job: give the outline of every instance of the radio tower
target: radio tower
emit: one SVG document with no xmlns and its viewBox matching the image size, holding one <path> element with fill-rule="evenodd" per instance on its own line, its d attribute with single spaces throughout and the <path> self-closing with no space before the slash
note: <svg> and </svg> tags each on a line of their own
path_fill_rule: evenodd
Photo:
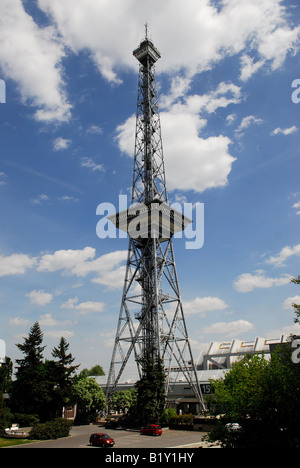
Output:
<svg viewBox="0 0 300 468">
<path fill-rule="evenodd" d="M 129 247 L 122 300 L 106 390 L 108 401 L 111 394 L 115 391 L 129 359 L 134 357 L 134 367 L 138 372 L 138 378 L 142 377 L 142 359 L 147 355 L 155 359 L 159 358 L 163 360 L 166 379 L 166 393 L 171 399 L 173 386 L 177 380 L 185 381 L 193 390 L 202 410 L 205 408 L 189 341 L 183 310 L 178 281 L 173 250 L 172 237 L 175 232 L 182 231 L 191 221 L 178 212 L 171 209 L 168 203 L 157 91 L 154 65 L 161 55 L 148 38 L 146 25 L 146 36 L 133 54 L 139 62 L 139 72 L 134 161 L 131 208 L 109 219 L 120 229 L 129 233 Z"/>
</svg>

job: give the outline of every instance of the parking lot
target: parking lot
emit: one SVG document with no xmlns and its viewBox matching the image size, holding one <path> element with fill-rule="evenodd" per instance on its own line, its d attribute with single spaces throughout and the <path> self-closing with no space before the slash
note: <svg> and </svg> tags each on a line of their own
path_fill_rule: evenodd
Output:
<svg viewBox="0 0 300 468">
<path fill-rule="evenodd" d="M 168 428 L 163 429 L 163 434 L 160 436 L 153 436 L 141 435 L 138 430 L 109 429 L 96 425 L 88 426 L 76 426 L 72 428 L 70 437 L 61 439 L 46 441 L 41 441 L 15 447 L 13 448 L 84 448 L 97 449 L 89 444 L 89 438 L 92 433 L 101 432 L 109 434 L 115 441 L 114 449 L 155 448 L 198 448 L 202 439 L 206 433 L 203 432 L 189 431 L 169 430 Z"/>
</svg>

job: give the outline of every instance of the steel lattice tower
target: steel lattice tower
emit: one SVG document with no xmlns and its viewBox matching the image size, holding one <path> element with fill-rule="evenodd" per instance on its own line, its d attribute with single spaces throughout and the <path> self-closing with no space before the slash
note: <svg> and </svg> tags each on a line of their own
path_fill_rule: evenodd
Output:
<svg viewBox="0 0 300 468">
<path fill-rule="evenodd" d="M 166 394 L 171 397 L 173 384 L 180 379 L 192 387 L 201 409 L 205 409 L 203 399 L 190 346 L 179 287 L 173 250 L 172 237 L 175 232 L 182 231 L 191 221 L 169 207 L 167 193 L 157 89 L 154 64 L 162 56 L 147 37 L 146 29 L 146 37 L 133 53 L 139 62 L 139 74 L 136 125 L 135 146 L 131 208 L 109 219 L 119 228 L 129 233 L 129 247 L 123 293 L 116 335 L 106 389 L 107 399 L 115 391 L 130 357 L 134 357 L 139 378 L 142 377 L 141 361 L 147 352 L 154 358 L 159 358 L 163 360 L 166 376 Z"/>
</svg>

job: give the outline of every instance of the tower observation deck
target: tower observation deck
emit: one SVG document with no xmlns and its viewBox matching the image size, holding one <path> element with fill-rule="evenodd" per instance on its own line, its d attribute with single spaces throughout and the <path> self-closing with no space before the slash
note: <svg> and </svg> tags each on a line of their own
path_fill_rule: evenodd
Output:
<svg viewBox="0 0 300 468">
<path fill-rule="evenodd" d="M 201 409 L 204 409 L 204 402 L 197 376 L 195 363 L 192 354 L 184 315 L 175 262 L 172 239 L 174 233 L 184 230 L 191 220 L 169 207 L 166 180 L 157 89 L 154 64 L 161 58 L 159 51 L 147 37 L 140 44 L 132 53 L 139 62 L 139 69 L 133 178 L 130 208 L 109 218 L 112 223 L 129 234 L 129 245 L 124 285 L 117 328 L 106 389 L 108 399 L 115 390 L 131 358 L 137 371 L 137 377 L 141 379 L 143 371 L 141 363 L 145 356 L 150 355 L 153 359 L 160 358 L 163 362 L 166 378 L 166 393 L 171 399 L 173 385 L 180 380 L 192 387 Z"/>
</svg>

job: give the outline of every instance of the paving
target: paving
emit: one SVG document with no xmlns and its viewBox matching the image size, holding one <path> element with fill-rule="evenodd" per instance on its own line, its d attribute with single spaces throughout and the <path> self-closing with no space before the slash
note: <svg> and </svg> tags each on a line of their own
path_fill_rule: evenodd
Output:
<svg viewBox="0 0 300 468">
<path fill-rule="evenodd" d="M 181 448 L 189 449 L 204 448 L 216 448 L 215 444 L 209 444 L 202 439 L 206 434 L 205 432 L 172 430 L 164 428 L 162 436 L 149 436 L 141 435 L 138 430 L 109 429 L 96 425 L 90 425 L 88 426 L 74 426 L 71 431 L 70 437 L 54 440 L 34 442 L 24 445 L 17 446 L 12 448 L 95 448 L 89 445 L 89 438 L 92 433 L 97 432 L 104 432 L 109 434 L 116 442 L 114 449 L 127 449 L 144 448 L 148 449 L 157 448 L 166 448 L 170 449 Z"/>
</svg>

